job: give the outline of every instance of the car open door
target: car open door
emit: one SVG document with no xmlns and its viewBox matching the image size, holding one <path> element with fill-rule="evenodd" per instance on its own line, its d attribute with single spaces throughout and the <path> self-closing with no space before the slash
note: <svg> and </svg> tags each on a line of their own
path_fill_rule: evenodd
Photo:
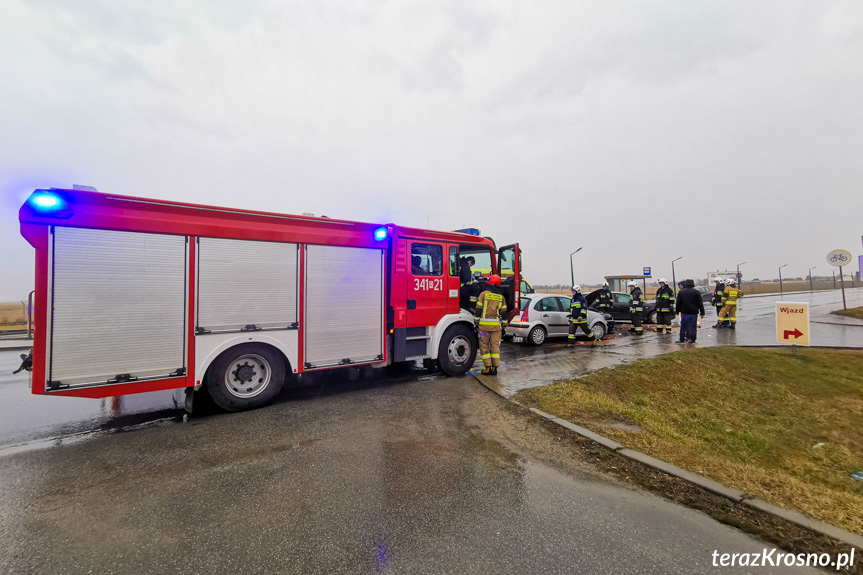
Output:
<svg viewBox="0 0 863 575">
<path fill-rule="evenodd" d="M 519 244 L 514 244 L 501 247 L 498 251 L 498 274 L 500 275 L 502 284 L 502 290 L 507 300 L 507 304 L 510 314 L 520 309 L 520 293 L 521 279 L 520 254 Z"/>
</svg>

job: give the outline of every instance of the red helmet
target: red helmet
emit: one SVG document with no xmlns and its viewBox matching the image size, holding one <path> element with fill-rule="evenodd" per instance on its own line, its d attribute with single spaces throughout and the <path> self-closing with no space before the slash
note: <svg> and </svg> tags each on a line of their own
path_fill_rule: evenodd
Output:
<svg viewBox="0 0 863 575">
<path fill-rule="evenodd" d="M 501 279 L 499 275 L 495 274 L 491 275 L 490 275 L 487 281 L 487 285 L 501 286 Z"/>
</svg>

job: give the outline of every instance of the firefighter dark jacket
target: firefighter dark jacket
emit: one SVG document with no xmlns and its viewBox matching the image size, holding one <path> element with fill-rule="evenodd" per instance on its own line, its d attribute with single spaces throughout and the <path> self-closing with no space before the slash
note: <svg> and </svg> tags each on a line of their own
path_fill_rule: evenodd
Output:
<svg viewBox="0 0 863 575">
<path fill-rule="evenodd" d="M 659 312 L 674 312 L 675 304 L 675 298 L 672 289 L 667 285 L 661 287 L 657 290 L 656 297 L 656 310 Z"/>
<path fill-rule="evenodd" d="M 642 312 L 644 303 L 643 294 L 640 288 L 636 287 L 637 288 L 632 289 L 630 293 L 631 300 L 630 303 L 630 313 Z"/>
<path fill-rule="evenodd" d="M 571 297 L 570 313 L 571 315 L 570 320 L 575 323 L 584 323 L 587 319 L 587 308 L 588 306 L 585 297 L 580 293 L 576 293 Z"/>
<path fill-rule="evenodd" d="M 600 309 L 609 309 L 613 307 L 613 297 L 609 289 L 605 288 L 601 288 L 599 291 L 599 294 L 596 300 Z"/>
</svg>

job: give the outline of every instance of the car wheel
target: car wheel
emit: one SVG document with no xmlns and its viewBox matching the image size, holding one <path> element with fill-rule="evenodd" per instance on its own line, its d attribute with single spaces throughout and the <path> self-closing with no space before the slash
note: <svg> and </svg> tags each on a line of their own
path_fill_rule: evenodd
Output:
<svg viewBox="0 0 863 575">
<path fill-rule="evenodd" d="M 600 322 L 595 322 L 591 328 L 593 334 L 596 339 L 602 339 L 606 336 L 607 332 L 606 326 Z"/>
<path fill-rule="evenodd" d="M 227 411 L 240 411 L 260 407 L 270 402 L 281 390 L 286 374 L 285 362 L 278 351 L 267 345 L 255 343 L 249 343 L 233 347 L 223 352 L 215 359 L 206 372 L 206 388 L 214 403 Z"/>
<path fill-rule="evenodd" d="M 450 327 L 445 331 L 440 343 L 438 353 L 438 365 L 443 372 L 451 376 L 463 375 L 472 367 L 477 355 L 478 342 L 475 332 L 462 324 L 457 324 Z"/>
<path fill-rule="evenodd" d="M 542 326 L 536 326 L 529 332 L 527 340 L 529 344 L 535 346 L 539 346 L 543 344 L 546 339 L 547 335 L 546 329 Z"/>
<path fill-rule="evenodd" d="M 654 324 L 658 323 L 657 322 L 657 313 L 658 312 L 654 311 L 648 315 L 647 323 Z"/>
</svg>

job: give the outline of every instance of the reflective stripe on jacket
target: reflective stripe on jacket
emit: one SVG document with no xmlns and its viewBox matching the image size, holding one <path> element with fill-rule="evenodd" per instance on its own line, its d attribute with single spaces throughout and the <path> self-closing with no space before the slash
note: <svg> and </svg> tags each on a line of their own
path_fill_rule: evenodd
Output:
<svg viewBox="0 0 863 575">
<path fill-rule="evenodd" d="M 499 331 L 501 328 L 501 322 L 505 320 L 507 308 L 503 295 L 487 290 L 481 293 L 477 300 L 477 305 L 475 313 L 475 319 L 479 324 L 481 328 L 487 331 Z"/>
<path fill-rule="evenodd" d="M 587 319 L 587 303 L 585 298 L 582 294 L 578 293 L 571 298 L 570 313 L 570 321 L 574 323 L 586 323 Z"/>
<path fill-rule="evenodd" d="M 643 295 L 641 289 L 637 287 L 630 292 L 631 299 L 630 304 L 630 313 L 640 312 L 643 311 L 643 303 L 644 305 Z"/>
<path fill-rule="evenodd" d="M 723 305 L 737 305 L 737 300 L 744 294 L 735 287 L 727 286 L 723 294 Z"/>
<path fill-rule="evenodd" d="M 611 293 L 608 289 L 603 288 L 600 291 L 597 299 L 599 308 L 604 309 L 608 308 L 609 309 L 613 307 L 613 297 Z"/>
<path fill-rule="evenodd" d="M 674 310 L 675 298 L 672 289 L 666 285 L 666 286 L 659 288 L 656 294 L 656 308 L 658 312 L 673 312 Z"/>
</svg>

